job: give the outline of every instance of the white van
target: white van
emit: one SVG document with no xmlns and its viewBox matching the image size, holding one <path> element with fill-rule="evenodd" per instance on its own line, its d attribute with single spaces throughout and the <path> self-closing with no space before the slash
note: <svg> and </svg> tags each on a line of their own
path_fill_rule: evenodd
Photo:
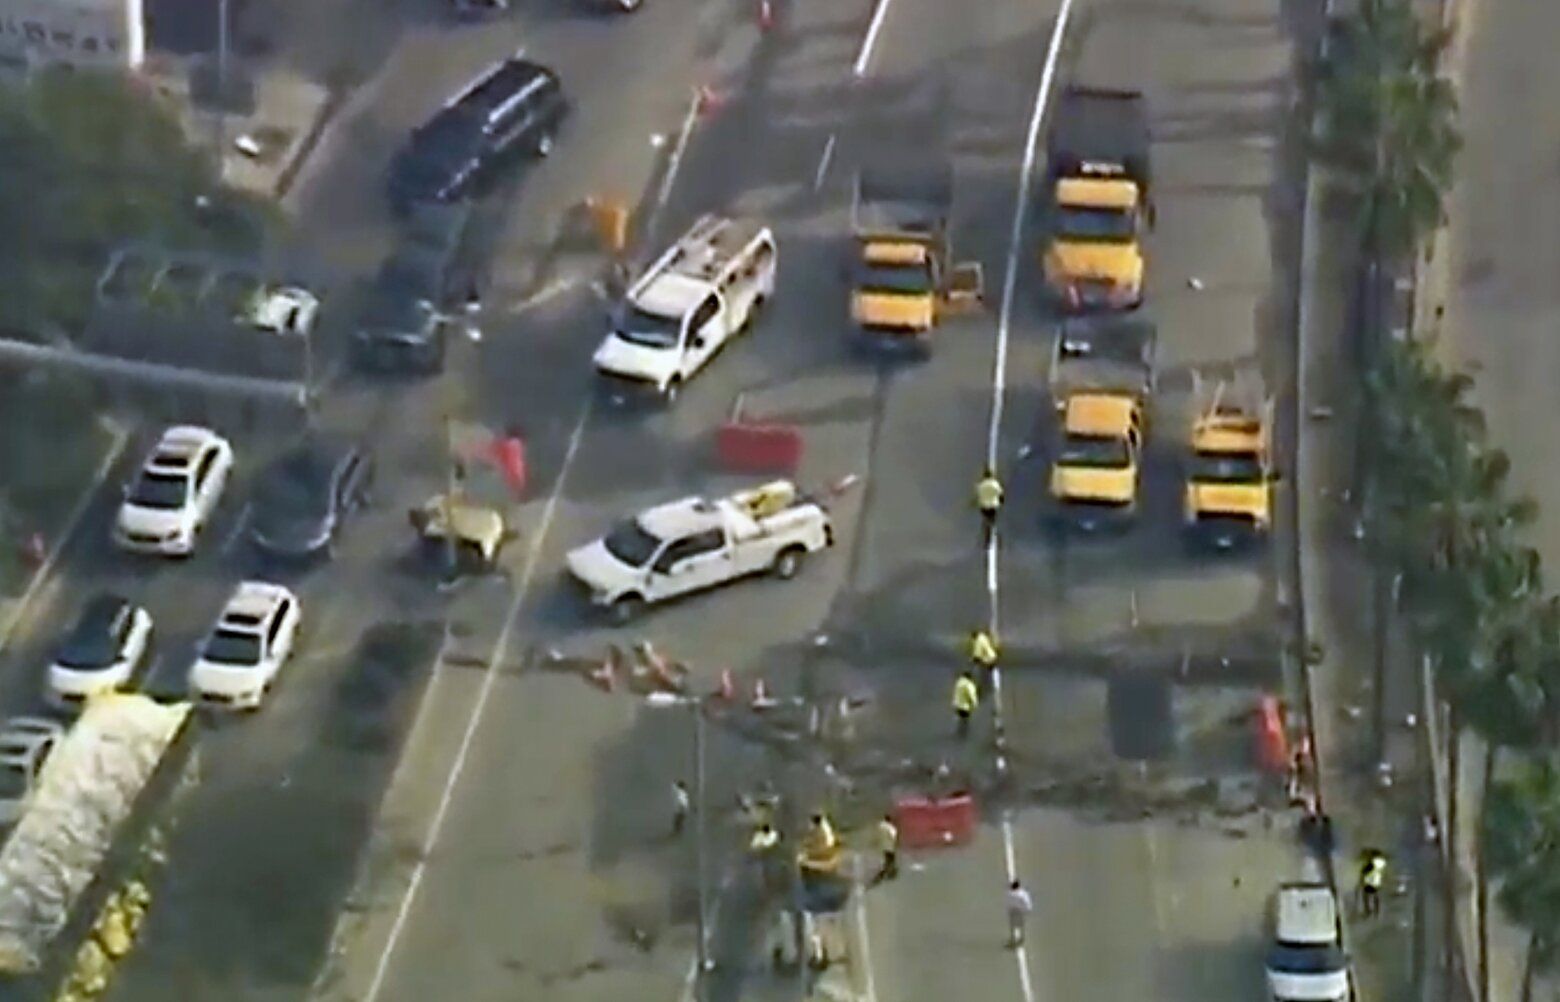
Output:
<svg viewBox="0 0 1560 1002">
<path fill-rule="evenodd" d="M 618 405 L 649 398 L 668 404 L 675 400 L 683 384 L 697 374 L 728 340 L 749 329 L 774 289 L 777 254 L 773 233 L 767 225 L 709 215 L 702 218 L 631 285 L 612 318 L 611 329 L 592 359 L 608 399 Z"/>
</svg>

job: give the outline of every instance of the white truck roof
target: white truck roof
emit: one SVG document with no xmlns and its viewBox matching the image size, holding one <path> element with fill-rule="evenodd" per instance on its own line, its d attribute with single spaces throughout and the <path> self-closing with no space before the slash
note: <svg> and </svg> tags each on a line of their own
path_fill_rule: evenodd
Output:
<svg viewBox="0 0 1560 1002">
<path fill-rule="evenodd" d="M 702 217 L 634 282 L 627 294 L 627 299 L 644 312 L 678 319 L 693 309 L 736 268 L 740 266 L 747 251 L 758 240 L 768 234 L 768 227 L 755 221 L 708 215 Z"/>
<path fill-rule="evenodd" d="M 676 539 L 717 528 L 729 528 L 735 537 L 753 536 L 762 531 L 760 524 L 762 520 L 796 505 L 802 500 L 794 483 L 787 480 L 779 480 L 712 500 L 699 496 L 690 496 L 647 509 L 638 516 L 638 522 L 645 531 L 660 539 Z"/>
<path fill-rule="evenodd" d="M 0 850 L 0 971 L 17 974 L 35 970 L 42 962 L 45 949 L 67 921 L 81 893 L 90 885 L 138 796 L 190 715 L 189 704 L 163 705 L 143 696 L 126 694 L 94 697 L 45 763 L 32 802 Z"/>
<path fill-rule="evenodd" d="M 1327 944 L 1337 941 L 1337 909 L 1333 892 L 1326 884 L 1296 882 L 1281 886 L 1277 895 L 1276 938 L 1282 942 L 1294 944 Z"/>
</svg>

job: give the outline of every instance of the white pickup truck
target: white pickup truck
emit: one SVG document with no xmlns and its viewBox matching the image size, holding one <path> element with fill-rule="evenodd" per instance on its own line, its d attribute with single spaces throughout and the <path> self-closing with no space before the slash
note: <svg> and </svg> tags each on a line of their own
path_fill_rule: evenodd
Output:
<svg viewBox="0 0 1560 1002">
<path fill-rule="evenodd" d="M 588 589 L 593 603 L 609 610 L 617 622 L 627 622 L 649 605 L 767 571 L 787 580 L 799 572 L 806 556 L 833 544 L 832 519 L 818 501 L 801 496 L 792 481 L 780 480 L 714 500 L 695 496 L 653 507 L 617 526 L 605 537 L 568 553 L 567 564 L 570 574 Z"/>
</svg>

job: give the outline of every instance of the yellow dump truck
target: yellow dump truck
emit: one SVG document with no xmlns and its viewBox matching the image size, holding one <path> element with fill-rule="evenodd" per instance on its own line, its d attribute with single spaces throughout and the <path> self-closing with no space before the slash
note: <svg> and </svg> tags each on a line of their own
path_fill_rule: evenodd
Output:
<svg viewBox="0 0 1560 1002">
<path fill-rule="evenodd" d="M 856 250 L 851 287 L 851 318 L 866 347 L 924 355 L 930 352 L 930 334 L 938 324 L 949 271 L 949 219 L 952 196 L 952 179 L 950 170 L 895 171 L 877 169 L 858 172 L 853 194 L 852 223 Z"/>
<path fill-rule="evenodd" d="M 1048 217 L 1042 265 L 1047 288 L 1064 312 L 1133 309 L 1142 303 L 1145 266 L 1142 238 L 1153 222 L 1149 162 L 1149 132 L 1144 98 L 1141 92 L 1071 87 L 1062 94 L 1048 142 Z"/>
<path fill-rule="evenodd" d="M 1049 378 L 1050 393 L 1057 412 L 1057 431 L 1049 478 L 1049 493 L 1056 527 L 1091 532 L 1129 526 L 1137 516 L 1150 399 L 1153 391 L 1157 332 L 1152 322 L 1137 316 L 1107 315 L 1066 320 L 1062 325 L 1053 348 Z"/>
<path fill-rule="evenodd" d="M 1273 401 L 1263 395 L 1255 377 L 1210 380 L 1194 372 L 1194 412 L 1184 499 L 1184 520 L 1190 539 L 1198 545 L 1226 551 L 1267 537 L 1272 525 L 1274 472 L 1272 458 Z"/>
</svg>

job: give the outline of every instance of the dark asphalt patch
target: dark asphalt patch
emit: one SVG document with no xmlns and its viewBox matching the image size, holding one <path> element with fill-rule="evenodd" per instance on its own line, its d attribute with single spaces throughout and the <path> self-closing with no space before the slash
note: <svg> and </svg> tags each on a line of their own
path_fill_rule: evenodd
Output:
<svg viewBox="0 0 1560 1002">
<path fill-rule="evenodd" d="M 1108 721 L 1112 751 L 1120 758 L 1136 761 L 1157 761 L 1167 759 L 1173 754 L 1175 744 L 1171 686 L 1162 679 L 1135 678 L 1110 680 L 1107 693 Z"/>
<path fill-rule="evenodd" d="M 156 887 L 146 937 L 121 970 L 108 997 L 119 1002 L 165 1002 L 172 997 L 197 1002 L 245 998 L 258 988 L 304 994 L 319 970 L 342 902 L 355 879 L 361 855 L 441 638 L 440 627 L 429 624 L 387 624 L 368 630 L 344 681 L 321 714 L 321 733 L 293 758 L 268 759 L 244 741 L 259 736 L 234 727 L 201 750 L 203 755 L 225 757 L 221 774 L 206 778 L 189 796 L 169 844 L 169 864 Z"/>
</svg>

